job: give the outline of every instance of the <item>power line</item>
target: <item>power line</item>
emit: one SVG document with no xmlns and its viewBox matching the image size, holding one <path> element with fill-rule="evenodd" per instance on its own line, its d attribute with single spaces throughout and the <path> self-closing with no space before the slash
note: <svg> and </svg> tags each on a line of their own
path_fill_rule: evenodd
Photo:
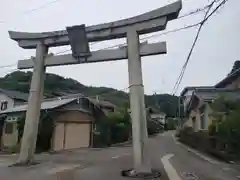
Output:
<svg viewBox="0 0 240 180">
<path fill-rule="evenodd" d="M 202 8 L 198 8 L 195 10 L 189 12 L 185 14 L 179 16 L 177 19 L 179 19 L 190 16 L 196 14 L 200 12 L 202 12 L 209 8 L 210 4 L 207 5 Z"/>
<path fill-rule="evenodd" d="M 142 38 L 140 38 L 140 40 L 144 40 L 149 39 L 154 37 L 158 37 L 163 35 L 167 35 L 167 34 L 176 32 L 187 29 L 195 27 L 201 24 L 202 22 L 201 20 L 200 22 L 193 24 L 171 30 L 161 33 L 152 35 Z M 191 16 L 198 13 L 203 11 L 207 9 L 212 5 L 210 4 L 203 7 L 204 8 L 199 8 L 193 11 L 191 11 L 178 17 L 177 19 L 180 19 L 186 17 Z M 121 46 L 128 44 L 126 43 L 121 43 L 119 44 L 100 49 L 101 50 L 105 50 L 118 47 Z M 71 51 L 71 49 L 67 49 L 67 50 L 60 51 L 54 54 L 56 55 Z M 92 45 L 94 45 L 95 44 L 99 42 L 93 42 Z"/>
<path fill-rule="evenodd" d="M 19 71 L 19 69 L 13 69 L 3 72 L 3 74 L 7 74 L 5 75 L 13 73 L 15 71 Z"/>
<path fill-rule="evenodd" d="M 183 78 L 186 68 L 192 54 L 194 48 L 198 39 L 200 32 L 205 22 L 219 9 L 222 5 L 226 3 L 227 0 L 224 0 L 220 3 L 219 4 L 208 16 L 209 11 L 210 13 L 211 8 L 216 1 L 216 0 L 212 2 L 207 11 L 205 15 L 203 20 L 200 25 L 196 35 L 192 46 L 187 57 L 186 61 L 183 66 L 179 76 L 173 88 L 172 93 L 174 95 L 175 95 Z"/>
<path fill-rule="evenodd" d="M 160 36 L 175 32 L 181 31 L 182 30 L 187 29 L 198 26 L 201 22 L 200 22 L 193 24 L 189 25 L 179 28 L 167 31 L 159 34 L 155 34 L 147 37 L 141 38 L 139 39 L 141 40 L 145 40 L 151 38 Z M 189 12 L 178 17 L 177 19 L 179 19 L 190 16 L 194 15 L 207 9 L 210 5 L 207 5 L 202 8 L 199 8 L 195 10 Z M 121 46 L 128 44 L 126 43 L 121 43 L 116 45 L 115 45 L 100 49 L 101 50 L 105 50 L 118 47 Z M 55 53 L 55 55 L 70 51 L 72 50 L 69 49 L 67 50 L 66 50 Z M 97 43 L 99 42 L 93 42 L 92 45 Z"/>
<path fill-rule="evenodd" d="M 155 37 L 157 37 L 171 33 L 177 32 L 183 30 L 195 27 L 202 23 L 202 21 L 194 24 L 193 24 L 171 30 L 158 34 L 151 35 L 147 37 L 141 38 L 139 39 L 141 40 L 145 40 Z M 105 50 L 113 48 L 122 46 L 128 44 L 126 43 L 121 43 L 116 45 L 105 47 L 107 48 L 102 48 L 98 50 Z M 67 49 L 54 53 L 54 55 L 58 55 L 63 53 L 71 51 L 71 49 Z M 17 63 L 8 65 L 2 66 L 0 66 L 0 70 L 2 68 L 11 67 L 17 65 Z M 94 42 L 90 44 L 93 45 L 99 42 Z M 193 15 L 193 11 L 189 13 L 187 13 Z M 182 16 L 186 17 L 188 15 L 186 14 Z M 195 12 L 199 12 L 199 10 L 195 10 Z M 205 9 L 207 6 L 204 8 L 201 9 Z"/>
<path fill-rule="evenodd" d="M 13 64 L 0 66 L 0 68 L 5 68 L 12 67 L 17 65 L 17 63 L 15 63 Z"/>
<path fill-rule="evenodd" d="M 33 9 L 28 10 L 23 12 L 18 15 L 16 15 L 16 19 L 17 18 L 21 15 L 23 15 L 23 16 L 34 12 L 41 9 L 45 8 L 52 4 L 56 3 L 57 2 L 62 0 L 52 0 L 54 1 L 50 1 L 40 6 Z M 0 24 L 8 23 L 7 22 L 7 20 L 0 20 Z M 13 18 L 14 20 L 14 17 Z"/>
<path fill-rule="evenodd" d="M 195 27 L 201 24 L 202 22 L 201 20 L 200 22 L 189 25 L 179 28 L 178 28 L 171 30 L 165 32 L 152 35 L 142 38 L 139 39 L 141 40 L 145 40 L 150 38 L 157 37 L 171 33 L 176 32 L 187 29 Z M 203 8 L 199 8 L 193 11 L 187 13 L 178 17 L 177 19 L 180 19 L 186 17 L 191 16 L 195 14 L 203 11 L 207 9 L 210 5 L 206 5 L 208 6 L 204 6 Z M 101 50 L 105 50 L 118 47 L 121 46 L 128 44 L 126 43 L 121 43 L 123 44 L 119 44 L 111 46 L 101 49 Z"/>
<path fill-rule="evenodd" d="M 183 66 L 179 76 L 177 79 L 177 80 L 173 88 L 173 90 L 172 94 L 175 95 L 175 93 L 176 93 L 181 82 L 186 68 L 192 53 L 197 41 L 201 30 L 205 21 L 204 20 L 206 19 L 207 15 L 209 12 L 211 8 L 215 2 L 214 0 L 210 5 L 206 13 L 205 14 L 205 15 L 202 22 L 199 27 L 193 43 L 188 55 L 186 61 Z"/>
<path fill-rule="evenodd" d="M 54 55 L 58 55 L 63 53 L 71 51 L 71 49 L 68 49 L 64 50 L 54 53 Z M 97 43 L 99 42 L 93 42 L 89 45 L 93 45 Z"/>
<path fill-rule="evenodd" d="M 203 21 L 193 24 L 171 30 L 158 34 L 155 34 L 147 37 L 141 38 L 140 39 L 140 40 L 144 40 L 149 39 L 155 37 L 157 37 L 171 33 L 177 32 L 183 30 L 195 27 L 203 23 Z M 203 11 L 207 9 L 212 4 L 202 7 L 204 8 L 199 8 L 193 11 L 187 13 L 178 17 L 177 19 L 178 19 L 190 16 Z M 24 14 L 30 13 L 35 11 L 39 9 L 41 9 L 49 5 L 57 2 L 61 0 L 55 0 L 50 2 L 49 2 L 37 8 L 24 12 Z M 113 48 L 121 46 L 126 45 L 126 43 L 121 43 L 123 44 L 119 44 L 115 45 L 100 49 L 100 50 L 104 50 Z M 67 50 L 63 50 L 56 53 L 54 54 L 56 55 L 71 51 L 71 49 L 65 49 Z M 3 68 L 15 66 L 17 64 L 12 64 L 10 65 L 0 66 L 0 69 Z M 99 42 L 94 42 L 90 44 L 92 45 L 97 43 Z M 213 11 L 210 15 L 211 15 L 215 12 Z M 208 16 L 207 19 L 209 18 Z M 1 20 L 0 22 L 1 24 Z"/>
</svg>

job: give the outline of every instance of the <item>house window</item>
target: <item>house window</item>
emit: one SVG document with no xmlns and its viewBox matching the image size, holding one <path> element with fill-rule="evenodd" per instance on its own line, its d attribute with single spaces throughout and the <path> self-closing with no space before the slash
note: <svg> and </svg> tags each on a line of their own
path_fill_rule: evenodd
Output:
<svg viewBox="0 0 240 180">
<path fill-rule="evenodd" d="M 201 120 L 200 125 L 201 123 L 201 129 L 205 129 L 205 125 L 206 127 L 205 122 L 205 117 L 203 113 L 200 117 L 200 122 Z"/>
<path fill-rule="evenodd" d="M 7 122 L 5 125 L 5 133 L 8 134 L 12 134 L 13 132 L 13 123 Z"/>
<path fill-rule="evenodd" d="M 3 101 L 2 103 L 1 101 L 1 109 L 2 111 L 7 109 L 8 102 L 7 101 Z"/>
</svg>

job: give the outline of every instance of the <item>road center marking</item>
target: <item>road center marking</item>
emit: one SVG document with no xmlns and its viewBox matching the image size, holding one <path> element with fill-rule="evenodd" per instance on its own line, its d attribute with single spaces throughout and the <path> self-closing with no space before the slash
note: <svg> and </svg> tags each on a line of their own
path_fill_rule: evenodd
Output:
<svg viewBox="0 0 240 180">
<path fill-rule="evenodd" d="M 173 157 L 175 155 L 171 154 L 166 154 L 168 155 L 163 156 L 161 159 L 162 162 L 165 170 L 167 174 L 169 179 L 172 180 L 182 180 L 178 174 L 169 161 L 169 159 Z"/>
</svg>

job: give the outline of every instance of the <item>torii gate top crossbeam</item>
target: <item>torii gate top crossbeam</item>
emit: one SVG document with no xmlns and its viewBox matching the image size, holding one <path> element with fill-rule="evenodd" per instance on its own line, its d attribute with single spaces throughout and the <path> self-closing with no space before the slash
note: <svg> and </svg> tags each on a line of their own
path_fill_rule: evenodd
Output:
<svg viewBox="0 0 240 180">
<path fill-rule="evenodd" d="M 126 37 L 126 33 L 130 27 L 134 28 L 139 34 L 149 33 L 154 32 L 165 29 L 168 20 L 176 19 L 182 7 L 182 3 L 181 0 L 171 4 L 143 14 L 130 18 L 103 24 L 95 25 L 86 27 L 87 37 L 89 42 L 106 40 L 119 38 Z M 9 31 L 10 38 L 18 42 L 19 46 L 26 49 L 35 49 L 39 41 L 45 42 L 43 43 L 50 47 L 65 45 L 69 45 L 69 41 L 68 34 L 66 30 L 57 31 L 37 33 L 19 32 L 13 31 Z"/>
</svg>

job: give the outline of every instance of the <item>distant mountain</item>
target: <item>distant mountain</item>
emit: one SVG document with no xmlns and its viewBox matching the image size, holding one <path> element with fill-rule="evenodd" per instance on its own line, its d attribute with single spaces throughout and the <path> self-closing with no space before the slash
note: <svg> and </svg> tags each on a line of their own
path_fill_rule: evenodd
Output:
<svg viewBox="0 0 240 180">
<path fill-rule="evenodd" d="M 54 74 L 47 73 L 45 81 L 44 94 L 47 97 L 54 97 L 64 95 L 68 93 L 81 93 L 87 96 L 94 98 L 98 95 L 102 99 L 109 101 L 116 105 L 121 106 L 129 105 L 129 98 L 127 93 L 112 88 L 104 87 L 98 87 L 86 86 L 75 80 L 70 78 L 65 78 L 61 76 Z M 15 90 L 27 93 L 29 92 L 30 83 L 32 74 L 32 72 L 26 72 L 16 71 L 1 78 L 0 79 L 0 88 L 8 89 L 11 90 Z M 145 97 L 146 105 L 154 107 L 160 106 L 160 109 L 164 112 L 169 116 L 174 117 L 176 114 L 178 104 L 178 100 L 176 96 L 174 96 L 167 94 L 158 94 L 154 95 L 146 95 Z"/>
</svg>

